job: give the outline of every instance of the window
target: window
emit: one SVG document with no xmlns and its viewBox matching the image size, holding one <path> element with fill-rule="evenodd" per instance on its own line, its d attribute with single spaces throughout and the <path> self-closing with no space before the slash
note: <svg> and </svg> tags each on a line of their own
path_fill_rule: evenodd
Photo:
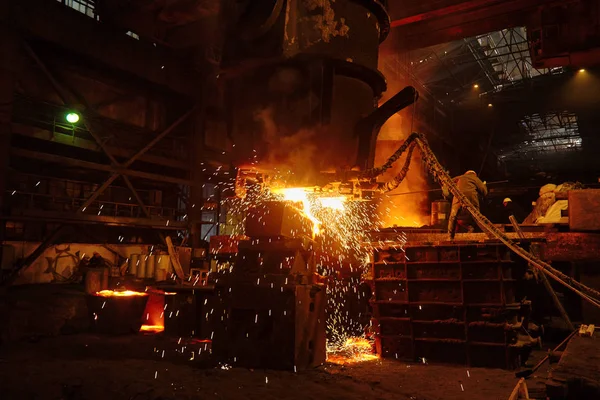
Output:
<svg viewBox="0 0 600 400">
<path fill-rule="evenodd" d="M 6 236 L 10 238 L 22 238 L 23 236 L 24 229 L 23 224 L 22 222 L 8 221 L 7 221 L 5 225 L 6 231 Z"/>
<path fill-rule="evenodd" d="M 139 35 L 136 34 L 136 33 L 129 31 L 125 34 L 137 40 L 141 39 L 140 38 Z"/>
<path fill-rule="evenodd" d="M 91 0 L 56 0 L 59 2 L 91 18 L 98 19 L 95 13 L 95 7 L 94 5 L 95 1 Z"/>
</svg>

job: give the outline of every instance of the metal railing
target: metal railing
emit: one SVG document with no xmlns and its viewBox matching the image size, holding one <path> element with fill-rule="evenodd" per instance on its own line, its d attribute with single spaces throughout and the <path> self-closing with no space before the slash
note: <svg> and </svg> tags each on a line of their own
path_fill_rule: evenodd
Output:
<svg viewBox="0 0 600 400">
<path fill-rule="evenodd" d="M 6 202 L 9 207 L 20 209 L 35 209 L 47 211 L 68 212 L 76 212 L 85 202 L 86 198 L 77 198 L 66 196 L 61 196 L 13 190 L 7 190 Z M 139 205 L 135 204 L 100 200 L 93 202 L 83 210 L 83 215 L 92 215 L 116 217 L 141 218 L 147 218 Z M 151 219 L 167 219 L 175 221 L 182 220 L 185 215 L 185 211 L 174 208 L 159 206 L 145 206 L 149 213 Z"/>
</svg>

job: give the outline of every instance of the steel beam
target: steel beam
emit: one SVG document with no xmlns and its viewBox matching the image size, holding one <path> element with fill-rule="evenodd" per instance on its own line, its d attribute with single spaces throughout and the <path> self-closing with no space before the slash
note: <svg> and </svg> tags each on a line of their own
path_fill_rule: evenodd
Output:
<svg viewBox="0 0 600 400">
<path fill-rule="evenodd" d="M 141 157 L 157 143 L 170 133 L 186 120 L 189 116 L 193 114 L 197 107 L 195 106 L 184 114 L 154 138 L 145 146 L 132 156 L 129 160 L 122 164 L 118 162 L 101 139 L 95 132 L 88 120 L 87 115 L 83 117 L 83 123 L 86 127 L 88 131 L 109 159 L 112 165 L 111 170 L 112 174 L 86 201 L 78 211 L 80 213 L 93 202 L 96 198 L 102 194 L 119 175 L 122 175 L 126 183 L 142 209 L 146 217 L 150 217 L 149 213 L 131 182 L 127 176 L 133 174 L 128 169 L 137 159 Z M 25 42 L 25 49 L 41 69 L 52 85 L 65 105 L 74 104 L 72 94 L 74 90 L 68 90 L 62 85 L 58 81 L 29 45 Z M 80 161 L 76 161 L 72 159 L 71 163 L 87 163 L 87 166 L 96 169 L 103 169 L 108 166 Z M 86 104 L 88 112 L 94 110 Z M 149 178 L 152 174 L 141 173 Z M 83 97 L 79 95 L 84 103 L 87 103 Z M 164 177 L 160 177 L 159 181 L 165 181 Z M 139 172 L 134 172 L 138 176 L 142 177 Z M 46 160 L 51 160 L 47 156 Z"/>
<path fill-rule="evenodd" d="M 52 132 L 48 130 L 16 123 L 12 123 L 12 128 L 13 134 L 44 140 L 50 141 L 64 145 L 98 152 L 98 147 L 94 141 L 84 138 L 75 137 L 58 132 Z M 185 170 L 190 170 L 189 164 L 183 161 L 149 154 L 144 154 L 138 160 L 148 163 Z M 132 150 L 119 147 L 107 146 L 107 149 L 116 157 L 128 159 L 135 154 Z"/>
<path fill-rule="evenodd" d="M 191 180 L 171 177 L 165 175 L 161 175 L 126 169 L 116 168 L 110 165 L 97 163 L 46 153 L 12 147 L 10 151 L 13 155 L 32 159 L 36 159 L 48 162 L 68 165 L 76 167 L 108 172 L 117 173 L 123 175 L 151 180 L 153 181 L 185 185 L 195 185 Z"/>
<path fill-rule="evenodd" d="M 141 207 L 142 211 L 147 218 L 150 218 L 150 214 L 148 210 L 144 204 L 143 201 L 136 190 L 127 176 L 123 176 L 123 179 L 130 190 L 139 206 Z"/>
<path fill-rule="evenodd" d="M 24 47 L 29 56 L 35 61 L 52 85 L 66 107 L 67 106 L 73 103 L 73 96 L 71 96 L 72 91 L 68 90 L 62 85 L 58 81 L 47 67 L 28 44 L 25 41 Z M 90 134 L 116 168 L 119 164 L 106 147 L 102 140 L 97 136 L 87 120 L 87 116 L 84 116 L 82 122 L 85 126 Z M 99 196 L 103 193 L 110 184 L 118 175 L 114 174 L 96 190 L 78 211 L 81 212 Z"/>
<path fill-rule="evenodd" d="M 164 220 L 154 220 L 146 218 L 101 216 L 69 212 L 50 211 L 40 210 L 14 210 L 10 216 L 4 216 L 3 219 L 9 219 L 15 221 L 38 221 L 42 218 L 44 221 L 59 222 L 65 222 L 77 224 L 82 223 L 97 224 L 101 224 L 109 226 L 135 226 L 158 229 L 171 230 L 182 230 L 187 228 L 187 223 L 179 221 L 169 221 L 168 226 Z"/>
<path fill-rule="evenodd" d="M 119 175 L 115 173 L 114 173 L 99 187 L 92 194 L 82 205 L 78 210 L 78 212 L 83 212 L 92 202 L 96 200 L 96 198 L 100 196 L 108 187 Z"/>
<path fill-rule="evenodd" d="M 50 72 L 45 64 L 41 60 L 29 45 L 27 42 L 23 42 L 23 47 L 28 55 L 33 59 L 41 70 L 48 79 L 58 95 L 62 101 L 64 105 L 73 104 L 73 99 L 68 91 L 55 79 L 54 75 Z"/>
<path fill-rule="evenodd" d="M 189 117 L 195 111 L 197 107 L 195 106 L 184 114 L 158 135 L 152 140 L 143 148 L 141 149 L 133 156 L 126 162 L 122 165 L 125 169 L 128 167 L 140 157 L 143 155 L 157 143 L 163 138 L 173 131 L 177 127 Z"/>
</svg>

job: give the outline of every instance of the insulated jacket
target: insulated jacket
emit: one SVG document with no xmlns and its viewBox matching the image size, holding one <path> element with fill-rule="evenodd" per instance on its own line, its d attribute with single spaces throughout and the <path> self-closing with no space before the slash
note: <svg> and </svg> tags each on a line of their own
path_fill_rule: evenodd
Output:
<svg viewBox="0 0 600 400">
<path fill-rule="evenodd" d="M 484 197 L 488 194 L 488 190 L 486 185 L 480 180 L 476 174 L 466 174 L 453 178 L 459 189 L 475 207 L 479 208 L 479 195 Z M 459 203 L 458 197 L 453 199 L 453 205 Z"/>
</svg>

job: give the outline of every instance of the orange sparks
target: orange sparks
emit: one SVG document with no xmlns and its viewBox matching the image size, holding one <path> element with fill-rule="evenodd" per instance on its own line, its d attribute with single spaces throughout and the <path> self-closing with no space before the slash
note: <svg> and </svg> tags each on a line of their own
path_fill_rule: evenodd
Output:
<svg viewBox="0 0 600 400">
<path fill-rule="evenodd" d="M 345 209 L 345 204 L 348 198 L 344 197 L 320 197 L 319 200 L 321 207 L 339 211 L 344 211 Z"/>
<path fill-rule="evenodd" d="M 96 296 L 107 297 L 121 297 L 142 296 L 148 296 L 148 294 L 144 292 L 139 292 L 128 290 L 121 291 L 107 290 L 103 290 L 95 293 Z"/>
<path fill-rule="evenodd" d="M 277 194 L 282 196 L 284 200 L 302 203 L 303 208 L 303 212 L 309 220 L 310 219 L 313 223 L 313 236 L 319 235 L 320 231 L 320 226 L 321 222 L 314 216 L 312 211 L 311 206 L 308 195 L 309 188 L 278 188 L 271 191 L 275 194 Z"/>
<path fill-rule="evenodd" d="M 327 361 L 335 364 L 342 365 L 352 364 L 367 361 L 377 360 L 378 356 L 373 353 L 372 344 L 368 339 L 359 337 L 349 337 L 341 347 L 337 348 L 327 354 Z"/>
</svg>

